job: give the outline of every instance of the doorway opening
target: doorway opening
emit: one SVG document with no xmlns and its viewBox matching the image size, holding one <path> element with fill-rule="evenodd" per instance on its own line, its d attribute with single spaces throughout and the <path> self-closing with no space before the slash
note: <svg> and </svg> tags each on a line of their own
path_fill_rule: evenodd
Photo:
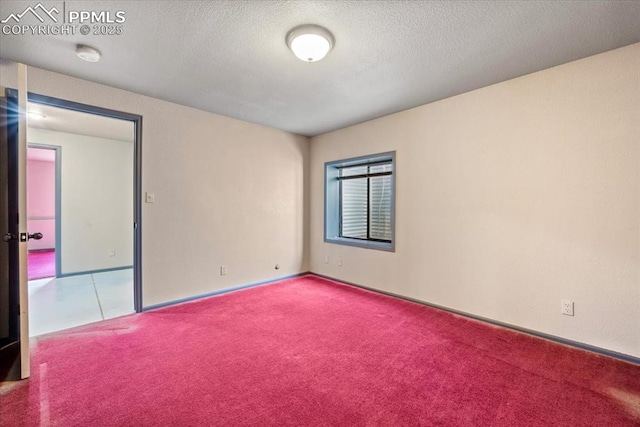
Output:
<svg viewBox="0 0 640 427">
<path fill-rule="evenodd" d="M 28 144 L 27 153 L 27 215 L 28 229 L 37 230 L 44 236 L 40 239 L 33 239 L 28 241 L 28 252 L 27 265 L 29 281 L 40 279 L 52 278 L 56 277 L 56 243 L 59 232 L 56 219 L 60 217 L 60 200 L 58 196 L 60 191 L 60 147 L 55 145 L 33 144 Z"/>
<path fill-rule="evenodd" d="M 141 117 L 133 115 L 29 93 L 28 102 L 30 119 L 27 130 L 27 210 L 29 231 L 42 233 L 42 239 L 28 241 L 29 336 L 35 336 L 123 315 L 142 311 L 140 235 L 141 183 Z"/>
</svg>

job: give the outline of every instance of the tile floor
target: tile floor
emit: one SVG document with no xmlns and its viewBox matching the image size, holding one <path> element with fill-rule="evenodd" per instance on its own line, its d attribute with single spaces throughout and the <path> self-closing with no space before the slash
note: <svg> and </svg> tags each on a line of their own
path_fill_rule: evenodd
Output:
<svg viewBox="0 0 640 427">
<path fill-rule="evenodd" d="M 30 336 L 35 336 L 120 316 L 134 312 L 133 293 L 133 268 L 115 271 L 58 278 L 48 278 L 29 281 L 29 310 Z"/>
</svg>

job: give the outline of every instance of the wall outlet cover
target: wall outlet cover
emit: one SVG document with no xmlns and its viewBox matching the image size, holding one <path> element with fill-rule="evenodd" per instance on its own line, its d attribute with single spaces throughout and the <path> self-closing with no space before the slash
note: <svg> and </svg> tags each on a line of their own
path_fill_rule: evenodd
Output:
<svg viewBox="0 0 640 427">
<path fill-rule="evenodd" d="M 570 300 L 563 300 L 565 299 L 561 300 L 561 313 L 565 315 L 574 316 L 574 302 Z"/>
</svg>

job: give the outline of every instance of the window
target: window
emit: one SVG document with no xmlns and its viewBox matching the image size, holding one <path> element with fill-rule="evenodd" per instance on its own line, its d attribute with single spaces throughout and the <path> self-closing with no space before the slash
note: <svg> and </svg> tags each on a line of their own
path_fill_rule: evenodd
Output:
<svg viewBox="0 0 640 427">
<path fill-rule="evenodd" d="M 394 168 L 395 152 L 391 152 L 325 163 L 325 241 L 328 242 L 390 251 L 394 251 L 394 195 L 395 191 Z"/>
</svg>

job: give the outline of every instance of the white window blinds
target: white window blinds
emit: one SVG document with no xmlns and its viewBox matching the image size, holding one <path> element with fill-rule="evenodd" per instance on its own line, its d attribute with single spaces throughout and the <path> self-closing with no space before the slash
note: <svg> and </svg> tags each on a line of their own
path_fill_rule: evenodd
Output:
<svg viewBox="0 0 640 427">
<path fill-rule="evenodd" d="M 382 163 L 350 166 L 341 168 L 339 176 L 340 184 L 340 236 L 348 238 L 382 241 L 392 241 L 391 219 L 392 199 L 391 176 L 393 169 L 391 161 Z"/>
</svg>

